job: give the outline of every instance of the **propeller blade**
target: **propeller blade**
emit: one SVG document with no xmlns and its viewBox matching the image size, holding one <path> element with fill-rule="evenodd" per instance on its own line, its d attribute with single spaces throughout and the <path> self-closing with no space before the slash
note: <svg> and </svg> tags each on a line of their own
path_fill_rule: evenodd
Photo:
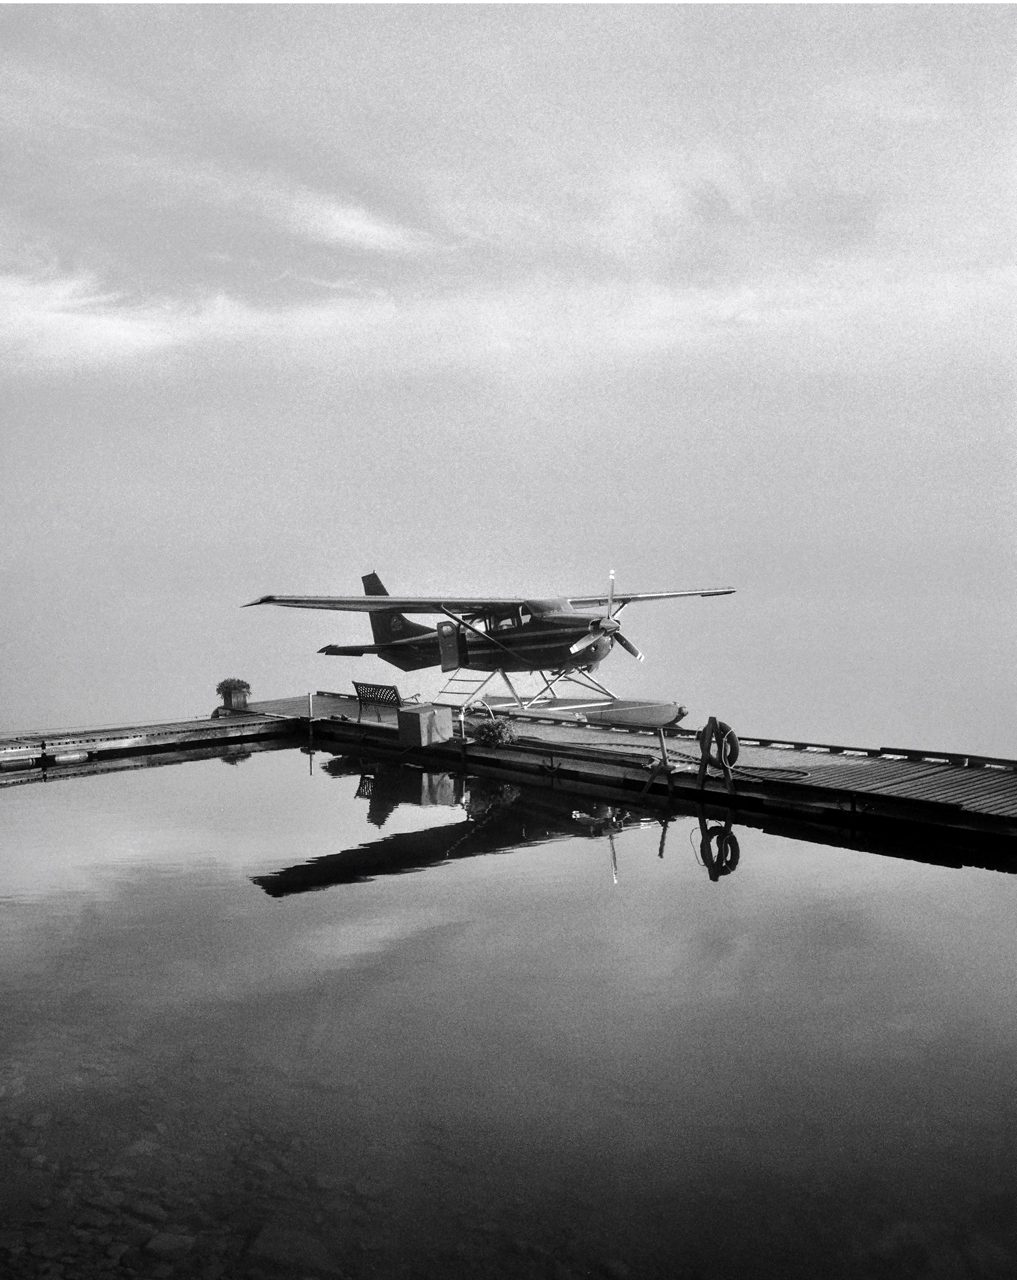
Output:
<svg viewBox="0 0 1017 1280">
<path fill-rule="evenodd" d="M 624 649 L 639 661 L 644 661 L 644 655 L 619 631 L 614 634 L 613 639 Z"/>
<path fill-rule="evenodd" d="M 601 637 L 600 631 L 591 631 L 589 634 L 581 638 L 570 646 L 570 653 L 575 654 L 596 643 Z"/>
<path fill-rule="evenodd" d="M 615 589 L 615 571 L 611 569 L 609 575 L 609 590 L 605 617 L 609 619 L 612 617 L 613 609 L 613 604 Z"/>
</svg>

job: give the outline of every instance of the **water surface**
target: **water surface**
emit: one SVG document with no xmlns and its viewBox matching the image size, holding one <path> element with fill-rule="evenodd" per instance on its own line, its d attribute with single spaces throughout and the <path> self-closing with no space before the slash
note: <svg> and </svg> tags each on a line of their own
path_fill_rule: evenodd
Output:
<svg viewBox="0 0 1017 1280">
<path fill-rule="evenodd" d="M 4 834 L 0 878 L 0 1138 L 4 1170 L 0 1240 L 10 1276 L 508 1276 L 572 1277 L 884 1276 L 1009 1277 L 1017 1266 L 1014 971 L 1017 879 L 998 871 L 957 870 L 738 830 L 738 863 L 713 879 L 700 861 L 700 828 L 692 817 L 661 824 L 632 821 L 614 830 L 593 810 L 528 811 L 510 791 L 413 775 L 385 783 L 283 751 L 0 790 Z"/>
</svg>

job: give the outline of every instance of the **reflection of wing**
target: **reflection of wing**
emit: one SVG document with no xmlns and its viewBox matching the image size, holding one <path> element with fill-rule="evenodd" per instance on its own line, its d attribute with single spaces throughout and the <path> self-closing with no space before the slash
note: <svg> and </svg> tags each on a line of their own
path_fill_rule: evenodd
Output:
<svg viewBox="0 0 1017 1280">
<path fill-rule="evenodd" d="M 620 607 L 635 601 L 680 598 L 687 597 L 701 597 L 733 594 L 735 589 L 724 588 L 722 589 L 699 589 L 650 593 L 615 593 L 613 597 L 614 606 Z M 606 594 L 591 596 L 569 596 L 569 601 L 574 607 L 584 608 L 604 605 L 608 604 L 609 598 Z"/>
<path fill-rule="evenodd" d="M 358 612 L 441 613 L 447 609 L 457 613 L 472 615 L 497 610 L 518 608 L 525 605 L 535 612 L 546 612 L 552 607 L 561 605 L 560 601 L 528 601 L 518 598 L 484 598 L 451 596 L 433 597 L 362 596 L 350 597 L 300 596 L 283 596 L 269 595 L 248 603 L 252 605 L 273 604 L 290 607 Z"/>
</svg>

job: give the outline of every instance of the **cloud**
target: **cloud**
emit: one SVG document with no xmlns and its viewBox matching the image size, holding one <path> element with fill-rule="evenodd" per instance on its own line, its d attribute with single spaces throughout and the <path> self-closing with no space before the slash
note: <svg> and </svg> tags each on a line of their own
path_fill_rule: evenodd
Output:
<svg viewBox="0 0 1017 1280">
<path fill-rule="evenodd" d="M 256 305 L 222 293 L 193 303 L 177 299 L 139 301 L 100 287 L 92 276 L 0 276 L 0 354 L 7 369 L 101 366 L 175 354 L 207 360 L 254 360 L 288 369 L 399 368 L 541 364 L 547 367 L 640 358 L 671 350 L 739 350 L 760 340 L 788 351 L 807 350 L 830 359 L 893 358 L 892 352 L 915 342 L 965 343 L 990 350 L 1006 333 L 1015 273 L 1005 270 L 889 273 L 862 265 L 833 267 L 779 282 L 717 287 L 687 287 L 654 282 L 577 283 L 560 277 L 534 275 L 508 288 L 467 288 L 446 292 L 334 296 L 311 303 L 281 306 Z"/>
<path fill-rule="evenodd" d="M 753 200 L 757 184 L 744 161 L 720 148 L 706 146 L 672 155 L 654 155 L 607 173 L 594 194 L 591 216 L 582 222 L 577 232 L 599 251 L 624 263 L 657 266 L 663 262 L 698 262 L 711 251 L 719 266 L 724 257 L 724 244 L 733 232 L 743 237 L 751 223 Z"/>
<path fill-rule="evenodd" d="M 517 262 L 561 263 L 567 258 L 587 273 L 600 275 L 620 269 L 649 275 L 681 273 L 681 265 L 715 257 L 720 263 L 726 259 L 725 245 L 731 236 L 751 234 L 753 200 L 761 182 L 753 164 L 743 156 L 705 143 L 693 148 L 647 149 L 618 161 L 602 160 L 583 171 L 533 174 L 508 171 L 477 177 L 435 171 L 429 177 L 432 204 L 464 243 L 482 246 L 486 252 L 497 251 Z"/>
<path fill-rule="evenodd" d="M 83 273 L 65 276 L 0 274 L 0 356 L 9 372 L 37 368 L 99 366 L 128 361 L 167 347 L 180 340 L 178 323 L 170 310 L 153 305 L 132 305 L 117 295 L 100 289 L 92 276 Z"/>
<path fill-rule="evenodd" d="M 705 141 L 696 146 L 646 150 L 598 167 L 572 182 L 549 183 L 538 190 L 470 191 L 452 182 L 449 195 L 435 189 L 433 201 L 463 238 L 516 263 L 571 264 L 588 279 L 635 277 L 667 284 L 714 285 L 780 280 L 834 257 L 855 257 L 872 245 L 889 197 L 885 187 L 870 175 L 814 167 L 807 157 L 791 157 L 767 146 L 727 147 Z M 911 251 L 903 242 L 890 248 L 898 257 Z"/>
<path fill-rule="evenodd" d="M 981 325 L 978 341 L 992 340 L 991 328 L 1004 333 L 1003 316 L 1015 282 L 1012 271 L 988 271 L 888 274 L 865 266 L 831 269 L 779 283 L 713 288 L 671 286 L 653 282 L 585 284 L 536 276 L 509 289 L 479 289 L 422 298 L 348 298 L 283 309 L 252 308 L 224 298 L 203 318 L 209 333 L 266 346 L 299 363 L 352 355 L 403 364 L 499 361 L 598 361 L 615 357 L 638 357 L 672 349 L 729 346 L 755 336 L 793 343 L 805 338 L 835 353 L 845 342 L 851 351 L 878 355 L 880 342 L 892 337 L 961 340 Z"/>
<path fill-rule="evenodd" d="M 239 165 L 225 165 L 187 153 L 178 125 L 147 98 L 119 96 L 100 83 L 0 62 L 0 132 L 12 135 L 12 153 L 48 155 L 55 172 L 73 172 L 75 189 L 92 191 L 100 207 L 116 210 L 116 199 L 133 194 L 136 206 L 177 210 L 185 228 L 205 216 L 208 207 L 240 214 L 245 220 L 261 219 L 308 242 L 397 257 L 425 253 L 438 247 L 432 235 L 353 201 L 286 176 Z M 34 182 L 40 177 L 37 160 L 30 173 Z"/>
<path fill-rule="evenodd" d="M 438 248 L 433 236 L 351 202 L 316 191 L 297 181 L 240 167 L 228 168 L 206 162 L 167 157 L 151 158 L 122 155 L 110 161 L 105 177 L 118 173 L 122 184 L 140 185 L 149 193 L 155 192 L 161 206 L 170 203 L 179 207 L 183 216 L 198 217 L 202 205 L 240 214 L 246 219 L 260 218 L 313 244 L 337 246 L 366 253 L 400 257 L 423 254 Z"/>
<path fill-rule="evenodd" d="M 421 253 L 434 247 L 434 241 L 425 233 L 390 222 L 360 207 L 334 202 L 303 188 L 275 190 L 264 184 L 258 197 L 264 212 L 306 239 L 319 243 L 340 245 L 383 254 L 410 255 Z"/>
</svg>

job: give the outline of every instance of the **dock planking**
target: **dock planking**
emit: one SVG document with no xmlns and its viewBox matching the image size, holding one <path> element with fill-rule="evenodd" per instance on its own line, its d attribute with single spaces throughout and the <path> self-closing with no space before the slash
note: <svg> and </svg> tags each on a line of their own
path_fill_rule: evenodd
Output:
<svg viewBox="0 0 1017 1280">
<path fill-rule="evenodd" d="M 20 780 L 25 771 L 55 771 L 84 765 L 94 761 L 167 754 L 201 748 L 224 749 L 234 745 L 295 738 L 301 726 L 294 718 L 253 712 L 214 719 L 198 719 L 142 725 L 63 729 L 0 735 L 0 786 Z"/>
<path fill-rule="evenodd" d="M 659 802 L 720 799 L 731 809 L 772 813 L 815 812 L 858 825 L 868 819 L 891 819 L 927 827 L 948 827 L 1017 838 L 1017 761 L 980 756 L 745 737 L 729 783 L 720 770 L 711 767 L 700 784 L 701 751 L 694 730 L 670 729 L 663 738 L 659 731 L 588 724 L 567 705 L 528 713 L 500 704 L 493 710 L 513 722 L 518 740 L 495 748 L 457 740 L 411 753 L 436 765 L 468 762 L 469 767 L 520 781 L 540 775 L 564 786 L 588 788 L 597 793 Z M 357 726 L 357 699 L 332 694 L 328 704 L 315 703 L 314 743 L 347 747 L 361 739 L 382 747 L 386 742 L 405 759 L 410 755 L 398 742 L 396 709 L 371 707 L 370 724 Z"/>
<path fill-rule="evenodd" d="M 492 707 L 492 714 L 512 721 L 516 742 L 486 747 L 458 733 L 451 741 L 411 749 L 400 743 L 397 706 L 359 702 L 356 696 L 319 690 L 315 695 L 255 702 L 244 712 L 217 713 L 217 718 L 99 729 L 80 729 L 0 737 L 0 786 L 30 771 L 58 772 L 100 760 L 269 741 L 340 751 L 367 749 L 436 768 L 467 769 L 511 780 L 530 781 L 663 807 L 679 802 L 722 803 L 731 810 L 760 814 L 822 814 L 824 819 L 857 826 L 868 820 L 892 820 L 920 827 L 965 830 L 1017 841 L 1017 761 L 956 753 L 810 743 L 789 739 L 744 736 L 730 778 L 711 766 L 701 779 L 701 752 L 694 731 L 675 727 L 665 731 L 587 723 L 582 711 L 566 703 L 526 713 L 505 703 Z"/>
</svg>

